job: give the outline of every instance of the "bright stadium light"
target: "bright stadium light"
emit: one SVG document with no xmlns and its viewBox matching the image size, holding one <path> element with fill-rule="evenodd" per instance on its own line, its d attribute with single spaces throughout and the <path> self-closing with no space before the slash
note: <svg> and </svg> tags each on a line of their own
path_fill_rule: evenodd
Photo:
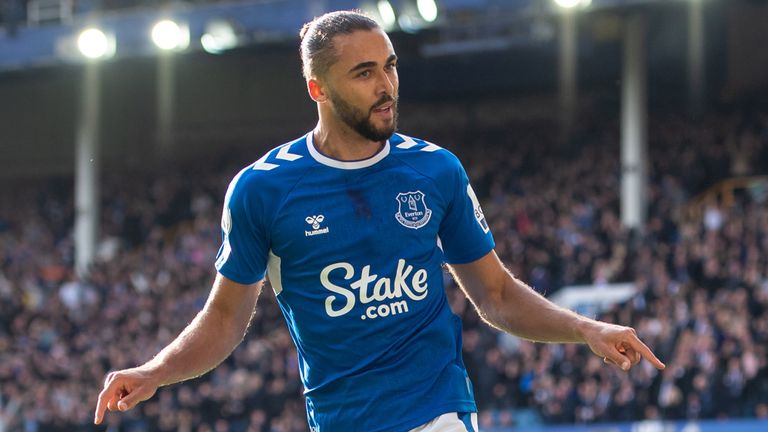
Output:
<svg viewBox="0 0 768 432">
<path fill-rule="evenodd" d="M 583 8 L 589 6 L 592 2 L 592 0 L 554 0 L 555 3 L 562 8 L 567 9 L 572 9 L 579 6 Z"/>
<path fill-rule="evenodd" d="M 157 47 L 163 50 L 177 50 L 186 48 L 189 44 L 189 29 L 185 26 L 181 26 L 175 22 L 170 20 L 161 20 L 154 25 L 151 31 L 151 38 Z"/>
<path fill-rule="evenodd" d="M 581 0 L 555 0 L 555 3 L 559 6 L 563 8 L 568 9 L 573 8 L 577 6 L 581 3 Z"/>
<path fill-rule="evenodd" d="M 421 20 L 414 19 L 409 15 L 405 14 L 401 14 L 397 19 L 398 25 L 400 29 L 407 33 L 417 33 L 423 26 Z"/>
<path fill-rule="evenodd" d="M 96 59 L 109 57 L 114 54 L 114 39 L 107 36 L 102 30 L 95 28 L 87 28 L 80 33 L 77 39 L 77 47 L 82 55 L 90 59 Z"/>
<path fill-rule="evenodd" d="M 201 36 L 201 45 L 206 52 L 213 54 L 219 54 L 226 50 L 234 48 L 238 45 L 238 37 L 234 27 L 231 23 L 225 20 L 215 20 L 208 23 L 205 34 Z"/>
<path fill-rule="evenodd" d="M 437 19 L 438 13 L 438 8 L 435 0 L 417 0 L 417 6 L 419 13 L 423 19 L 427 22 L 433 22 Z"/>
<path fill-rule="evenodd" d="M 380 15 L 386 28 L 392 28 L 397 21 L 395 12 L 391 4 L 388 0 L 379 0 L 377 4 L 377 8 Z"/>
</svg>

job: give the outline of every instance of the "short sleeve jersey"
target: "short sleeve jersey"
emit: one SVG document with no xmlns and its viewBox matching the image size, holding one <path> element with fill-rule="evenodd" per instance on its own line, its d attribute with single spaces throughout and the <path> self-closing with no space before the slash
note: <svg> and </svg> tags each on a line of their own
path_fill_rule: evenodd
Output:
<svg viewBox="0 0 768 432">
<path fill-rule="evenodd" d="M 398 134 L 393 135 L 375 156 L 362 161 L 338 161 L 318 152 L 310 134 L 276 148 L 242 170 L 231 182 L 226 195 L 222 221 L 223 241 L 215 265 L 220 274 L 238 283 L 251 284 L 268 277 L 298 352 L 300 374 L 304 385 L 309 426 L 313 432 L 364 431 L 406 431 L 447 412 L 475 412 L 476 406 L 462 357 L 460 320 L 450 309 L 444 289 L 443 263 L 460 264 L 475 261 L 494 249 L 493 237 L 463 167 L 452 153 L 432 143 Z"/>
</svg>

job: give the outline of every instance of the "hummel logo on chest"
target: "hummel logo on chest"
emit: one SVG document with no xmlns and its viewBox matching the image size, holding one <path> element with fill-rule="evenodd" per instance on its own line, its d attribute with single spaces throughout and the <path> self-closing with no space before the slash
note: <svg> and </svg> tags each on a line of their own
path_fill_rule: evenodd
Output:
<svg viewBox="0 0 768 432">
<path fill-rule="evenodd" d="M 305 220 L 311 227 L 313 229 L 310 231 L 305 230 L 305 236 L 313 236 L 318 235 L 325 234 L 329 233 L 329 227 L 320 227 L 325 218 L 321 213 L 320 215 L 314 215 L 306 217 Z"/>
</svg>

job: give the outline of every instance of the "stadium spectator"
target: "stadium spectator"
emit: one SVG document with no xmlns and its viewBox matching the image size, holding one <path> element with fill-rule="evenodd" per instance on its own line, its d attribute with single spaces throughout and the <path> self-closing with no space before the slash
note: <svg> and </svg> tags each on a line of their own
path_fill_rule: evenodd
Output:
<svg viewBox="0 0 768 432">
<path fill-rule="evenodd" d="M 620 227 L 618 203 L 619 185 L 617 131 L 587 130 L 578 156 L 565 158 L 543 150 L 557 145 L 549 137 L 550 124 L 509 123 L 474 135 L 454 150 L 472 161 L 467 164 L 509 267 L 549 293 L 569 283 L 634 280 L 638 295 L 606 312 L 607 320 L 632 324 L 669 365 L 661 375 L 643 366 L 626 375 L 599 366 L 579 347 L 542 345 L 509 339 L 483 327 L 461 293 L 449 286 L 450 304 L 464 319 L 465 360 L 476 388 L 484 427 L 520 424 L 526 412 L 548 423 L 649 419 L 751 417 L 768 418 L 768 222 L 768 212 L 759 195 L 743 195 L 734 207 L 717 207 L 718 223 L 681 217 L 688 200 L 719 180 L 736 174 L 726 154 L 705 147 L 721 146 L 726 136 L 739 135 L 739 120 L 718 116 L 695 123 L 667 117 L 651 122 L 651 212 L 645 232 L 635 240 Z M 218 201 L 235 167 L 219 165 L 217 172 L 179 171 L 135 177 L 127 184 L 108 177 L 103 186 L 103 226 L 107 238 L 118 243 L 117 251 L 103 254 L 86 279 L 78 280 L 72 274 L 72 196 L 59 178 L 0 191 L 0 426 L 9 430 L 42 431 L 96 430 L 90 427 L 93 393 L 107 371 L 141 363 L 172 339 L 202 305 L 210 282 L 209 264 L 218 244 Z M 139 411 L 107 417 L 108 431 L 165 430 L 306 431 L 296 357 L 273 295 L 263 295 L 248 338 L 222 367 L 205 377 L 162 391 Z M 492 136 L 506 136 L 508 145 L 482 153 Z M 766 127 L 758 129 L 761 149 L 766 149 Z M 720 165 L 721 170 L 709 171 L 690 167 Z M 695 140 L 697 152 L 681 151 Z M 68 301 L 84 305 L 70 313 Z M 177 196 L 172 207 L 160 204 Z"/>
</svg>

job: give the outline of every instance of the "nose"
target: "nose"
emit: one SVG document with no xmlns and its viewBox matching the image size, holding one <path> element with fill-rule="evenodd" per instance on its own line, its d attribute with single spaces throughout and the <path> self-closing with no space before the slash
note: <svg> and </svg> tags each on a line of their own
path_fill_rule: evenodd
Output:
<svg viewBox="0 0 768 432">
<path fill-rule="evenodd" d="M 380 74 L 378 89 L 378 95 L 389 95 L 391 96 L 395 94 L 396 79 L 384 71 L 383 70 Z"/>
</svg>

